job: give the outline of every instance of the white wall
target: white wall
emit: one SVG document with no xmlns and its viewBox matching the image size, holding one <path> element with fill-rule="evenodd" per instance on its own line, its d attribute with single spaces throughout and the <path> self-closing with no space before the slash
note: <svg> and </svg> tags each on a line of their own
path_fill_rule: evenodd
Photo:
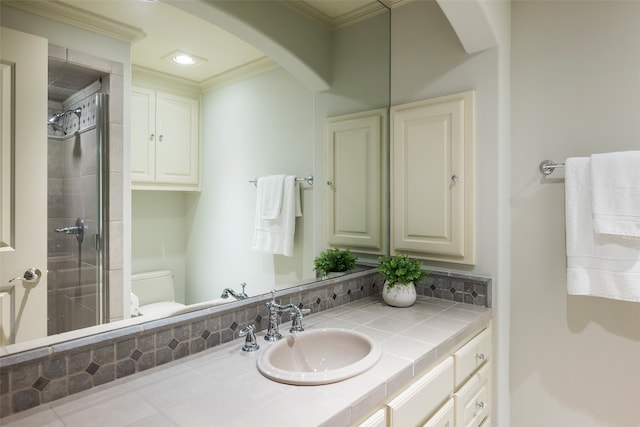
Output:
<svg viewBox="0 0 640 427">
<path fill-rule="evenodd" d="M 564 161 L 568 157 L 587 156 L 593 153 L 640 149 L 640 56 L 637 49 L 640 36 L 640 2 L 517 1 L 513 3 L 512 28 L 512 225 L 511 354 L 511 425 L 519 427 L 560 426 L 640 426 L 640 305 L 592 297 L 567 296 L 565 279 L 564 174 L 560 169 L 544 180 L 536 169 L 542 160 Z"/>
<path fill-rule="evenodd" d="M 247 282 L 247 294 L 263 293 L 287 283 L 294 283 L 313 276 L 312 267 L 313 222 L 312 195 L 314 189 L 303 183 L 301 192 L 303 216 L 297 219 L 293 257 L 260 253 L 252 250 L 256 194 L 256 187 L 247 181 L 251 179 L 272 174 L 290 174 L 300 177 L 313 175 L 313 93 L 281 68 L 251 78 L 204 94 L 202 101 L 202 193 L 187 195 L 188 225 L 186 302 L 191 303 L 219 297 L 224 287 L 231 287 L 239 291 L 241 282 Z"/>
</svg>

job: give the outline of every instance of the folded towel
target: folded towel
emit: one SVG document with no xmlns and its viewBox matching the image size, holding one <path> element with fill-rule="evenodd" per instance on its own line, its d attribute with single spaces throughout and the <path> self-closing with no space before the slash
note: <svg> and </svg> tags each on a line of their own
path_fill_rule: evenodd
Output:
<svg viewBox="0 0 640 427">
<path fill-rule="evenodd" d="M 137 316 L 141 315 L 139 308 L 140 308 L 139 303 L 139 299 L 134 293 L 130 293 L 130 315 L 133 316 Z"/>
<path fill-rule="evenodd" d="M 282 206 L 279 217 L 275 219 L 264 219 L 257 207 L 256 214 L 253 244 L 253 249 L 257 251 L 288 256 L 293 256 L 295 225 L 295 218 L 301 216 L 300 190 L 298 182 L 295 181 L 295 176 L 287 176 L 284 180 L 284 188 L 283 193 Z"/>
<path fill-rule="evenodd" d="M 272 176 L 262 177 L 257 180 L 257 205 L 262 219 L 277 219 L 280 215 L 282 205 L 284 186 L 284 181 L 285 175 L 270 175 Z"/>
<path fill-rule="evenodd" d="M 592 203 L 594 227 L 595 233 L 631 237 L 640 237 L 640 150 L 614 153 L 596 154 L 591 156 Z"/>
<path fill-rule="evenodd" d="M 605 240 L 597 239 L 593 228 L 591 190 L 591 162 L 589 158 L 571 158 L 566 160 L 565 179 L 566 248 L 567 258 L 567 285 L 568 293 L 574 295 L 587 295 L 629 301 L 640 301 L 640 246 L 637 239 L 609 239 Z"/>
</svg>

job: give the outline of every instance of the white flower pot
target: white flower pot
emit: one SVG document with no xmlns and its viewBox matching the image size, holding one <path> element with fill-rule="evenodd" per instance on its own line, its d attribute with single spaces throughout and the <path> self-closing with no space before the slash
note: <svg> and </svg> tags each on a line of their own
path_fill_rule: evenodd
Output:
<svg viewBox="0 0 640 427">
<path fill-rule="evenodd" d="M 390 287 L 388 285 L 388 281 L 385 281 L 382 293 L 383 299 L 388 305 L 396 307 L 407 307 L 413 305 L 416 300 L 416 291 L 414 281 L 407 284 L 395 284 Z"/>
</svg>

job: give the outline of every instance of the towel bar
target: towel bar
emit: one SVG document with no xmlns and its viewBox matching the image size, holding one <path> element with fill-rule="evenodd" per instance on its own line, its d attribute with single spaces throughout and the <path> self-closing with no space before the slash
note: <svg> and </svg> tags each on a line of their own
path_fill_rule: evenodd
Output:
<svg viewBox="0 0 640 427">
<path fill-rule="evenodd" d="M 303 182 L 303 181 L 312 186 L 313 186 L 314 181 L 314 177 L 312 176 L 306 176 L 308 177 L 300 178 L 296 178 L 295 181 L 298 182 Z M 249 180 L 249 183 L 256 185 L 258 180 L 256 177 L 255 179 Z"/>
<path fill-rule="evenodd" d="M 549 160 L 544 160 L 544 161 L 540 163 L 539 168 L 540 172 L 544 175 L 548 175 L 552 173 L 557 168 L 563 168 L 565 167 L 565 163 L 557 163 L 553 161 Z"/>
</svg>

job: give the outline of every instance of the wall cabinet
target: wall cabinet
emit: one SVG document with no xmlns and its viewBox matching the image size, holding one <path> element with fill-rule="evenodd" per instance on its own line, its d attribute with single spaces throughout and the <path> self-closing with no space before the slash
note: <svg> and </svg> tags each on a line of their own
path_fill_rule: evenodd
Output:
<svg viewBox="0 0 640 427">
<path fill-rule="evenodd" d="M 384 142 L 386 134 L 386 109 L 380 109 L 366 112 L 335 117 L 327 119 L 325 145 L 326 164 L 325 230 L 327 246 L 348 248 L 361 253 L 382 254 L 387 250 L 387 156 Z"/>
<path fill-rule="evenodd" d="M 391 253 L 401 252 L 417 258 L 466 264 L 475 264 L 475 220 L 474 169 L 474 92 L 466 92 L 458 94 L 391 107 Z"/>
<path fill-rule="evenodd" d="M 199 190 L 199 155 L 200 151 L 199 134 L 199 100 L 161 91 L 133 87 L 131 96 L 132 126 L 131 176 L 133 189 L 172 190 Z"/>
<path fill-rule="evenodd" d="M 491 392 L 490 387 L 492 342 L 491 328 L 487 327 L 409 385 L 385 405 L 386 416 L 379 410 L 361 424 L 360 427 L 369 426 L 406 427 L 411 426 L 434 427 L 468 427 L 489 426 L 488 422 L 491 406 Z"/>
</svg>

